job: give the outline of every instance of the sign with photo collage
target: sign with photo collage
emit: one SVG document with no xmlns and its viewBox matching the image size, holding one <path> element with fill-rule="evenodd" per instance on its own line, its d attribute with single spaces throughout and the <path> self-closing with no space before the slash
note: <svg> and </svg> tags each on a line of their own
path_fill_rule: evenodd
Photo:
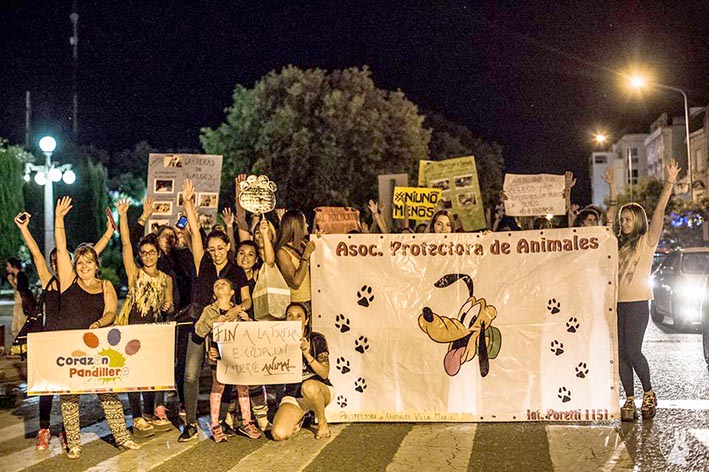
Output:
<svg viewBox="0 0 709 472">
<path fill-rule="evenodd" d="M 418 187 L 440 188 L 443 207 L 459 218 L 465 231 L 472 231 L 486 228 L 486 224 L 483 205 L 476 166 L 475 156 L 467 156 L 437 161 L 419 160 L 419 168 Z"/>
<path fill-rule="evenodd" d="M 195 203 L 198 209 L 200 222 L 203 226 L 210 226 L 216 222 L 216 216 L 218 208 L 221 177 L 222 155 L 178 154 L 169 154 L 151 153 L 149 157 L 148 168 L 147 195 L 153 198 L 154 211 L 150 219 L 146 224 L 146 232 L 152 231 L 159 226 L 166 225 L 174 226 L 177 221 L 184 211 L 181 193 L 185 177 L 191 179 L 195 189 Z"/>
</svg>

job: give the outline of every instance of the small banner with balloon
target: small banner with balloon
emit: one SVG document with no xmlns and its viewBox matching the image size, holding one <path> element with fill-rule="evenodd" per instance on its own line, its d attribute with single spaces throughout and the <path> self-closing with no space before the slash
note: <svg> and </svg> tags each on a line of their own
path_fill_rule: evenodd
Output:
<svg viewBox="0 0 709 472">
<path fill-rule="evenodd" d="M 117 326 L 91 330 L 73 330 L 32 333 L 28 334 L 28 395 L 98 393 L 155 390 L 171 390 L 175 388 L 174 375 L 175 323 L 160 323 L 137 325 Z"/>
</svg>

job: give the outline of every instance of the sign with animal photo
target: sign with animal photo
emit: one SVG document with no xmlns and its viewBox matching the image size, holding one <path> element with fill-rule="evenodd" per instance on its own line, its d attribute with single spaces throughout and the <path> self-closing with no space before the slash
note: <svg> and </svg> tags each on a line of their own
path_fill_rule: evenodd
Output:
<svg viewBox="0 0 709 472">
<path fill-rule="evenodd" d="M 97 393 L 148 390 L 171 390 L 175 388 L 173 363 L 174 357 L 175 323 L 170 323 L 117 326 L 90 330 L 74 330 L 33 333 L 28 334 L 28 395 Z"/>
<path fill-rule="evenodd" d="M 565 180 L 564 175 L 542 174 L 528 175 L 506 174 L 504 180 L 503 188 L 505 196 L 504 202 L 506 214 L 510 216 L 530 216 L 561 215 L 566 213 L 564 194 Z"/>
<path fill-rule="evenodd" d="M 327 409 L 328 421 L 577 421 L 619 418 L 615 298 L 617 263 L 617 241 L 606 227 L 585 228 L 481 234 L 427 234 L 327 235 L 313 239 L 318 247 L 312 257 L 313 329 L 326 337 L 330 351 L 330 377 L 337 394 Z"/>
<path fill-rule="evenodd" d="M 191 179 L 195 188 L 197 200 L 196 204 L 201 217 L 214 221 L 218 207 L 218 202 L 221 180 L 222 155 L 176 154 L 168 154 L 150 153 L 148 160 L 148 171 L 147 196 L 153 199 L 154 216 L 150 224 L 146 225 L 146 232 L 150 232 L 157 222 L 174 226 L 184 209 L 181 194 L 185 177 Z"/>
<path fill-rule="evenodd" d="M 475 156 L 467 156 L 437 161 L 431 161 L 423 160 L 419 161 L 419 170 L 418 183 L 419 187 L 437 188 L 441 191 L 441 206 L 450 211 L 458 218 L 466 231 L 472 231 L 486 228 L 486 222 L 484 214 L 483 202 L 479 185 Z"/>
<path fill-rule="evenodd" d="M 261 321 L 259 322 L 241 322 L 215 323 L 212 332 L 213 339 L 219 346 L 220 357 L 217 363 L 217 380 L 223 384 L 240 385 L 262 385 L 296 383 L 302 381 L 302 353 L 300 349 L 303 325 L 297 321 Z"/>
<path fill-rule="evenodd" d="M 441 190 L 434 188 L 402 187 L 395 187 L 393 198 L 393 219 L 404 219 L 408 216 L 409 219 L 428 220 L 432 218 L 436 210 L 436 206 L 441 198 Z"/>
</svg>

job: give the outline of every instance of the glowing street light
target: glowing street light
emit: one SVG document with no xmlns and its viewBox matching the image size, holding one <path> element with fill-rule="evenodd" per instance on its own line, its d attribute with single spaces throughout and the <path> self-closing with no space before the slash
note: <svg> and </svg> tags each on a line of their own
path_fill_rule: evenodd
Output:
<svg viewBox="0 0 709 472">
<path fill-rule="evenodd" d="M 607 142 L 608 138 L 609 137 L 602 133 L 597 133 L 594 137 L 594 141 L 598 144 L 604 144 Z"/>
<path fill-rule="evenodd" d="M 689 181 L 689 185 L 690 201 L 693 201 L 693 169 L 690 142 L 689 113 L 688 99 L 686 93 L 681 89 L 676 87 L 649 81 L 644 76 L 637 74 L 628 77 L 630 85 L 637 90 L 647 87 L 659 88 L 674 91 L 682 94 L 684 103 L 686 143 L 687 153 L 687 173 Z"/>
</svg>

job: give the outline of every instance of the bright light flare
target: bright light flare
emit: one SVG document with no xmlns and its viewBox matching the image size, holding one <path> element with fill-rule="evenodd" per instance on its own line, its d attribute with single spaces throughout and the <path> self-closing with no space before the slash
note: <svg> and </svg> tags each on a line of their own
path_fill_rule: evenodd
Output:
<svg viewBox="0 0 709 472">
<path fill-rule="evenodd" d="M 65 184 L 69 184 L 69 185 L 73 184 L 76 180 L 76 175 L 74 171 L 70 169 L 64 172 L 62 178 Z"/>
<path fill-rule="evenodd" d="M 647 85 L 647 81 L 645 78 L 638 75 L 635 75 L 630 77 L 630 84 L 633 88 L 638 89 L 643 88 Z"/>
<path fill-rule="evenodd" d="M 53 137 L 49 136 L 44 136 L 46 137 L 41 138 L 39 142 L 40 149 L 44 152 L 47 153 L 52 153 L 56 148 L 56 141 Z"/>
<path fill-rule="evenodd" d="M 602 133 L 597 133 L 596 135 L 595 133 L 594 139 L 597 144 L 603 144 L 607 142 L 608 138 L 609 137 Z"/>
</svg>

